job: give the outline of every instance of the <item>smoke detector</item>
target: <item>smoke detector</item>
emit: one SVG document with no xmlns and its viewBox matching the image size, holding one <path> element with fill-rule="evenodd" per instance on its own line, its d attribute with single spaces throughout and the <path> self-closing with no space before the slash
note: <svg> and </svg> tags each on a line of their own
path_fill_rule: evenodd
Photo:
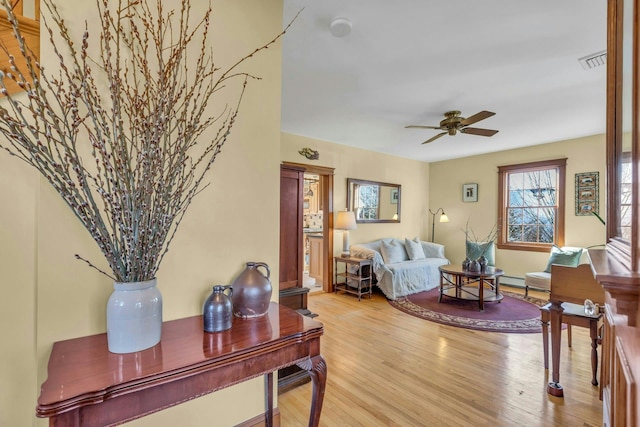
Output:
<svg viewBox="0 0 640 427">
<path fill-rule="evenodd" d="M 331 21 L 330 26 L 330 31 L 333 36 L 338 37 L 343 37 L 347 35 L 351 32 L 352 22 L 348 18 L 340 17 L 336 17 Z"/>
</svg>

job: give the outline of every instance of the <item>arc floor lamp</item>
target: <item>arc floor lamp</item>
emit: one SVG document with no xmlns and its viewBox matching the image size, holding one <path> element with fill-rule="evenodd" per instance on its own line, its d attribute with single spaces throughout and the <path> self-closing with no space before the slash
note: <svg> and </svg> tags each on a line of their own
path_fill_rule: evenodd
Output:
<svg viewBox="0 0 640 427">
<path fill-rule="evenodd" d="M 434 212 L 430 210 L 432 209 L 429 209 L 429 211 L 432 215 L 433 216 L 432 220 L 432 224 L 431 241 L 434 242 L 435 221 L 436 216 L 439 212 L 443 212 L 442 213 L 440 217 L 439 222 L 449 222 L 449 218 L 448 217 L 444 211 L 443 208 L 439 208 Z"/>
</svg>

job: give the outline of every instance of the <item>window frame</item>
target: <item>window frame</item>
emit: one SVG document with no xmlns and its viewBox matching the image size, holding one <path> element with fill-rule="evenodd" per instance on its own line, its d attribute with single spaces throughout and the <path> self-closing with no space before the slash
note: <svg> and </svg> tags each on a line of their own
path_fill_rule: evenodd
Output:
<svg viewBox="0 0 640 427">
<path fill-rule="evenodd" d="M 566 158 L 533 162 L 502 166 L 498 166 L 498 223 L 500 230 L 498 237 L 497 247 L 501 249 L 531 251 L 540 252 L 550 252 L 551 248 L 554 244 L 558 246 L 564 246 L 565 222 L 566 203 L 565 196 L 566 172 Z M 506 204 L 508 200 L 507 193 L 509 191 L 507 176 L 512 173 L 522 173 L 545 170 L 548 169 L 557 169 L 558 184 L 556 198 L 558 205 L 556 218 L 554 223 L 555 227 L 554 231 L 555 241 L 551 243 L 517 242 L 509 242 L 507 239 L 508 228 L 506 222 L 508 217 Z"/>
</svg>

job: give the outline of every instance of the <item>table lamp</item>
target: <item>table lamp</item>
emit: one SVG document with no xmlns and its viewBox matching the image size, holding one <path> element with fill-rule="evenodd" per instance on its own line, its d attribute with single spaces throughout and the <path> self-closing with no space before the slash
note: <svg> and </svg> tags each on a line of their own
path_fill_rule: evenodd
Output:
<svg viewBox="0 0 640 427">
<path fill-rule="evenodd" d="M 343 230 L 343 249 L 342 256 L 346 257 L 350 257 L 349 244 L 349 230 L 353 230 L 357 228 L 355 216 L 353 212 L 345 210 L 338 212 L 335 227 L 335 229 Z"/>
</svg>

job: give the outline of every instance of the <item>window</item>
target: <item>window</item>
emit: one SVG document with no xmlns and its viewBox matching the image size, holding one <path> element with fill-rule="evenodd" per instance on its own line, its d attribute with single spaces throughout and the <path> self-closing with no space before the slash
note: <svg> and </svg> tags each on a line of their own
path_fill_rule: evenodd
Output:
<svg viewBox="0 0 640 427">
<path fill-rule="evenodd" d="M 564 246 L 564 195 L 566 158 L 554 160 L 505 166 L 499 167 L 499 192 L 498 221 L 500 228 L 498 247 L 502 249 L 522 250 L 548 252 L 553 244 Z"/>
</svg>

